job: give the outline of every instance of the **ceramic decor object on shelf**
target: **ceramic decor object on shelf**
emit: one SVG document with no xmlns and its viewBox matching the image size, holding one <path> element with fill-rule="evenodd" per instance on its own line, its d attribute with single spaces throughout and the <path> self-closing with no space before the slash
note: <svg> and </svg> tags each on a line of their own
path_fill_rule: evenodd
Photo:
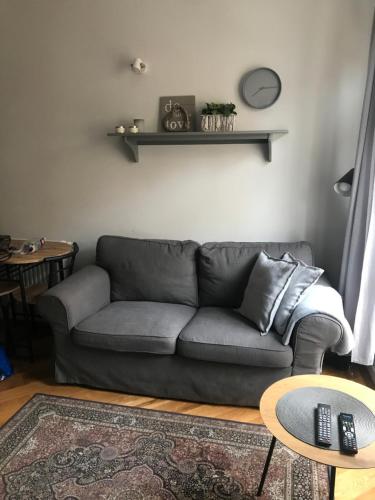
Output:
<svg viewBox="0 0 375 500">
<path fill-rule="evenodd" d="M 159 128 L 161 132 L 191 132 L 194 130 L 195 112 L 195 96 L 188 95 L 186 96 L 170 96 L 160 97 Z"/>
<path fill-rule="evenodd" d="M 145 132 L 145 120 L 140 118 L 135 118 L 133 121 L 135 126 L 139 129 L 138 130 L 140 133 Z"/>
<path fill-rule="evenodd" d="M 190 130 L 190 119 L 188 111 L 181 104 L 175 103 L 173 106 L 171 111 L 164 117 L 163 122 L 163 126 L 166 132 L 186 132 Z"/>
<path fill-rule="evenodd" d="M 236 112 L 235 110 L 236 106 L 232 103 L 206 103 L 206 106 L 202 109 L 201 120 L 201 131 L 206 132 L 233 132 L 234 128 Z"/>
</svg>

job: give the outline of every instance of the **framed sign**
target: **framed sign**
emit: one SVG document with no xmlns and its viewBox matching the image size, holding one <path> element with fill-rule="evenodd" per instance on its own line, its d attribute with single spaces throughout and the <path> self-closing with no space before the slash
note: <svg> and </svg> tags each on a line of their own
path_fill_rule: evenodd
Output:
<svg viewBox="0 0 375 500">
<path fill-rule="evenodd" d="M 161 131 L 177 132 L 192 131 L 194 130 L 195 112 L 195 96 L 166 96 L 160 98 L 159 127 Z"/>
</svg>

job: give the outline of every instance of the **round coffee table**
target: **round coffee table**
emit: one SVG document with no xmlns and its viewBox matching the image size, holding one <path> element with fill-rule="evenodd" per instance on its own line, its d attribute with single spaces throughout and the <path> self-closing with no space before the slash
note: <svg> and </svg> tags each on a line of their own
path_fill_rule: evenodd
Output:
<svg viewBox="0 0 375 500">
<path fill-rule="evenodd" d="M 339 451 L 321 448 L 305 443 L 288 432 L 280 423 L 276 414 L 276 406 L 279 400 L 287 393 L 296 389 L 306 387 L 319 387 L 337 390 L 354 397 L 363 403 L 375 414 L 375 391 L 358 383 L 335 377 L 323 375 L 299 375 L 280 380 L 269 387 L 262 396 L 260 403 L 260 413 L 265 424 L 273 436 L 259 486 L 257 496 L 261 495 L 275 444 L 277 440 L 295 452 L 307 458 L 330 466 L 330 499 L 334 499 L 334 491 L 336 471 L 336 467 L 351 469 L 375 468 L 375 440 L 368 446 L 359 449 L 357 454 L 353 456 L 343 454 Z"/>
</svg>

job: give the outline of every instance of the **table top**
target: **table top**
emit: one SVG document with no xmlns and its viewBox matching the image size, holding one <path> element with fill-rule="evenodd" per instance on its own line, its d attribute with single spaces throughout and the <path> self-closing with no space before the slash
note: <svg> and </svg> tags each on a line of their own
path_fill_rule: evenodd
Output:
<svg viewBox="0 0 375 500">
<path fill-rule="evenodd" d="M 338 390 L 350 395 L 356 398 L 366 405 L 375 414 L 375 391 L 363 385 L 341 378 L 324 375 L 301 375 L 287 378 L 279 381 L 270 386 L 264 393 L 260 402 L 260 409 L 261 415 L 265 424 L 270 431 L 279 441 L 292 450 L 301 455 L 312 460 L 329 465 L 343 468 L 354 469 L 362 469 L 375 467 L 375 442 L 364 448 L 360 448 L 357 455 L 353 456 L 344 455 L 339 451 L 319 448 L 306 443 L 298 439 L 292 435 L 282 426 L 277 417 L 276 412 L 276 405 L 279 399 L 287 393 L 295 389 L 305 387 L 323 387 Z"/>
<path fill-rule="evenodd" d="M 66 255 L 72 251 L 72 244 L 68 242 L 60 241 L 51 241 L 47 240 L 44 246 L 39 250 L 33 253 L 24 255 L 18 254 L 14 254 L 8 259 L 2 262 L 2 264 L 11 265 L 20 265 L 35 264 L 42 263 L 46 258 L 51 257 L 62 257 Z M 25 240 L 11 240 L 11 246 L 18 248 Z"/>
</svg>

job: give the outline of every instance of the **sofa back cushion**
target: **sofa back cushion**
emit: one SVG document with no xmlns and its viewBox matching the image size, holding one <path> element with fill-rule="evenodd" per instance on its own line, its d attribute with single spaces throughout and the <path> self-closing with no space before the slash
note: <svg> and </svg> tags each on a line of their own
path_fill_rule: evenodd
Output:
<svg viewBox="0 0 375 500">
<path fill-rule="evenodd" d="M 111 301 L 127 300 L 164 302 L 189 305 L 190 306 L 198 306 L 198 292 L 196 262 L 196 254 L 199 244 L 192 241 L 156 240 L 137 239 L 114 236 L 103 236 L 98 240 L 96 257 L 97 263 L 109 273 L 111 282 Z"/>
<path fill-rule="evenodd" d="M 249 276 L 259 254 L 263 250 L 272 257 L 279 258 L 286 252 L 290 252 L 298 259 L 309 265 L 313 265 L 313 259 L 311 247 L 307 242 L 283 243 L 247 243 L 231 242 L 215 243 L 206 243 L 199 248 L 198 256 L 199 290 L 199 306 L 211 306 L 236 308 L 240 307 Z"/>
</svg>

